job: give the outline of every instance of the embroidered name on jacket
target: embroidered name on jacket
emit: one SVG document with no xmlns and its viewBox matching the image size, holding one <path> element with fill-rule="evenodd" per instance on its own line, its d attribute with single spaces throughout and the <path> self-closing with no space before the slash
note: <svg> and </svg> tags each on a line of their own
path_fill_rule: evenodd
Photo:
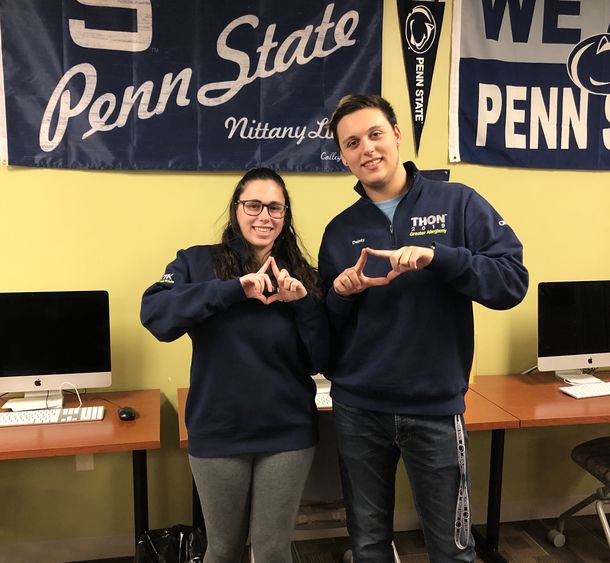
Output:
<svg viewBox="0 0 610 563">
<path fill-rule="evenodd" d="M 446 223 L 447 213 L 441 214 L 433 214 L 426 216 L 419 216 L 411 217 L 411 224 L 412 224 L 409 236 L 418 236 L 429 235 L 446 234 L 447 232 Z"/>
</svg>

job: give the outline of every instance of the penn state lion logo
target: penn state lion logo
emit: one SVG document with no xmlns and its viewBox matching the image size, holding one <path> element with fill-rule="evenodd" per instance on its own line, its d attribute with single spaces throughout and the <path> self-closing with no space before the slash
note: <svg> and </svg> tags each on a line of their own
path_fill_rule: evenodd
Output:
<svg viewBox="0 0 610 563">
<path fill-rule="evenodd" d="M 602 95 L 610 95 L 610 26 L 607 33 L 591 36 L 578 43 L 573 49 L 568 58 L 567 65 L 567 70 L 570 78 L 575 85 L 593 94 Z"/>
<path fill-rule="evenodd" d="M 426 6 L 415 6 L 406 19 L 404 32 L 407 43 L 413 52 L 417 54 L 423 54 L 431 47 L 434 42 L 436 35 L 436 22 L 432 13 Z"/>
</svg>

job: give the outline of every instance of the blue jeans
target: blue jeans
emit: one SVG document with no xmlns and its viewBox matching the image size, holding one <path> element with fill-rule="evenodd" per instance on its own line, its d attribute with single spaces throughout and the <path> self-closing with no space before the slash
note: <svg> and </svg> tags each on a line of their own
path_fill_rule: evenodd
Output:
<svg viewBox="0 0 610 563">
<path fill-rule="evenodd" d="M 376 412 L 346 406 L 334 401 L 333 408 L 343 492 L 347 516 L 347 524 L 355 563 L 394 563 L 392 548 L 396 468 L 401 455 L 405 464 L 430 561 L 434 562 L 475 561 L 474 541 L 468 525 L 464 525 L 464 517 L 469 521 L 469 504 L 455 514 L 462 482 L 462 498 L 470 494 L 470 482 L 465 461 L 461 472 L 458 457 L 458 444 L 453 416 L 410 416 Z M 461 540 L 456 542 L 456 530 L 463 526 Z M 466 456 L 466 435 L 464 430 L 462 453 Z"/>
</svg>

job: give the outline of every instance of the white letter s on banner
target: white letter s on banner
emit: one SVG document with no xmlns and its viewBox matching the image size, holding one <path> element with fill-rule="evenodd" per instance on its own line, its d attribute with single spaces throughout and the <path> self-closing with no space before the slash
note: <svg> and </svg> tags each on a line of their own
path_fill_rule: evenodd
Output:
<svg viewBox="0 0 610 563">
<path fill-rule="evenodd" d="M 80 47 L 132 52 L 139 52 L 144 51 L 150 47 L 152 40 L 152 8 L 150 0 L 76 0 L 80 3 L 85 5 L 102 7 L 131 9 L 136 11 L 136 22 L 137 30 L 133 32 L 105 30 L 88 28 L 84 20 L 69 19 L 69 30 L 73 41 Z"/>
</svg>

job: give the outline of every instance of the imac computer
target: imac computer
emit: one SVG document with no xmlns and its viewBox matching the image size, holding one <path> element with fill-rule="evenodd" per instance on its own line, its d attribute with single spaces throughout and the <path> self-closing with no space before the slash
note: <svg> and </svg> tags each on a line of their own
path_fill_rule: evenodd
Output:
<svg viewBox="0 0 610 563">
<path fill-rule="evenodd" d="M 63 390 L 106 387 L 111 385 L 110 329 L 108 293 L 104 291 L 56 291 L 50 292 L 30 292 L 0 293 L 0 394 L 13 393 L 24 393 L 23 397 L 9 399 L 2 407 L 14 410 L 30 410 L 44 408 L 60 408 L 63 404 Z"/>
<path fill-rule="evenodd" d="M 602 281 L 583 281 L 543 282 L 538 285 L 538 368 L 541 371 L 555 371 L 558 377 L 577 375 L 587 371 L 610 366 L 610 280 Z"/>
</svg>

